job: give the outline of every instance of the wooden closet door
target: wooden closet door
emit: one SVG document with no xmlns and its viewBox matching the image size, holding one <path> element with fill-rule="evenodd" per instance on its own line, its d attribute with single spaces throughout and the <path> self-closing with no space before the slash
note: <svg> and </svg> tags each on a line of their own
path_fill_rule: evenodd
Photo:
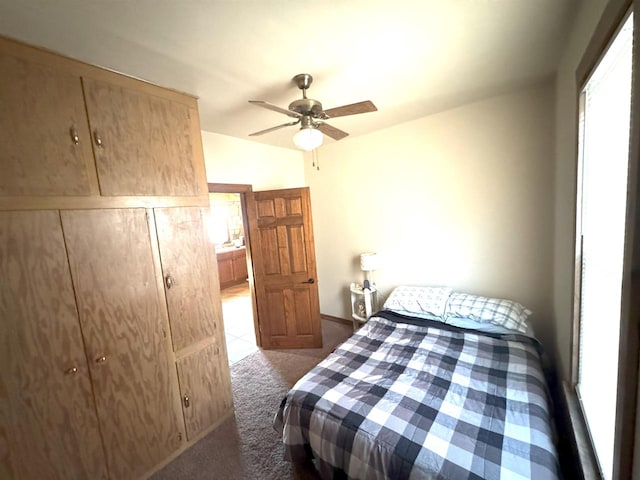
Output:
<svg viewBox="0 0 640 480">
<path fill-rule="evenodd" d="M 97 192 L 97 183 L 90 137 L 80 77 L 69 73 L 16 57 L 4 51 L 5 45 L 0 42 L 0 146 L 0 195 L 32 196 L 51 195 L 87 195 Z"/>
<path fill-rule="evenodd" d="M 194 166 L 194 140 L 201 137 L 193 137 L 191 115 L 196 114 L 186 105 L 140 91 L 83 77 L 83 82 L 91 129 L 94 136 L 94 148 L 101 195 L 198 195 L 198 187 Z"/>
<path fill-rule="evenodd" d="M 107 473 L 93 397 L 58 211 L 0 212 L 0 479 L 105 479 Z"/>
<path fill-rule="evenodd" d="M 182 399 L 187 438 L 192 440 L 205 431 L 221 421 L 233 408 L 232 392 L 230 386 L 230 371 L 227 363 L 225 349 L 218 339 L 214 342 L 194 353 L 182 358 L 177 361 L 177 366 Z"/>
<path fill-rule="evenodd" d="M 99 419 L 103 434 L 108 465 L 111 478 L 121 480 L 137 478 L 164 459 L 180 445 L 180 433 L 175 406 L 175 369 L 168 355 L 162 300 L 155 275 L 146 211 L 142 209 L 64 211 L 62 217 L 72 274 L 93 382 Z"/>
<path fill-rule="evenodd" d="M 213 245 L 207 237 L 205 221 L 209 209 L 196 207 L 160 208 L 154 210 L 169 314 L 174 350 L 178 352 L 186 347 L 206 338 L 216 335 L 217 330 L 222 330 L 222 312 L 217 264 L 214 260 Z"/>
</svg>

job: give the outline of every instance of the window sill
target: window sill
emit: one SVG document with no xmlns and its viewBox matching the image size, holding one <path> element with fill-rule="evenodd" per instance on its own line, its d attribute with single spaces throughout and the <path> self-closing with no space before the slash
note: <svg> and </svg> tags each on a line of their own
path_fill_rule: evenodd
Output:
<svg viewBox="0 0 640 480">
<path fill-rule="evenodd" d="M 562 387 L 567 416 L 565 423 L 569 431 L 565 433 L 570 437 L 573 453 L 576 458 L 574 464 L 576 469 L 585 480 L 602 480 L 592 447 L 591 440 L 587 431 L 577 397 L 570 385 L 563 381 Z"/>
</svg>

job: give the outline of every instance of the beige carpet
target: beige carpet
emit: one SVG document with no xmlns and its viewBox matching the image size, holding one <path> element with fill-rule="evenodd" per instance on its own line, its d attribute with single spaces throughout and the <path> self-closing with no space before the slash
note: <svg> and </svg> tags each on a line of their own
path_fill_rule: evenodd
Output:
<svg viewBox="0 0 640 480">
<path fill-rule="evenodd" d="M 244 480 L 275 480 L 314 477 L 309 471 L 294 473 L 292 466 L 283 460 L 283 449 L 280 438 L 272 426 L 273 418 L 285 393 L 297 380 L 331 352 L 340 343 L 353 334 L 351 325 L 322 320 L 324 348 L 320 349 L 259 351 L 241 360 L 231 367 L 232 384 L 234 397 L 235 415 L 150 478 L 154 480 L 201 480 L 205 479 Z"/>
</svg>

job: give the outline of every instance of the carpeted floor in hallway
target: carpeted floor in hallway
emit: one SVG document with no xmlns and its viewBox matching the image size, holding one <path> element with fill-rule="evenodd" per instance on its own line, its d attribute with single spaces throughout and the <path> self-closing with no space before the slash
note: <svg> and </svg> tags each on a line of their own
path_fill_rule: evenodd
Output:
<svg viewBox="0 0 640 480">
<path fill-rule="evenodd" d="M 272 426 L 273 418 L 284 395 L 298 379 L 329 354 L 339 344 L 352 334 L 352 326 L 322 319 L 323 341 L 324 348 L 319 349 L 258 351 L 232 365 L 231 372 L 235 411 L 235 415 L 150 478 L 153 480 L 211 480 L 215 479 L 232 480 L 283 480 L 296 478 L 291 465 L 283 460 L 283 449 L 280 438 Z"/>
</svg>

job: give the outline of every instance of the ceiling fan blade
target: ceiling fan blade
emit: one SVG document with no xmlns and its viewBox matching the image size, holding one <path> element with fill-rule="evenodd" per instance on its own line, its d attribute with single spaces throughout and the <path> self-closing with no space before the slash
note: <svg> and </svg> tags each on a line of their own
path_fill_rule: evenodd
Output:
<svg viewBox="0 0 640 480">
<path fill-rule="evenodd" d="M 296 121 L 287 123 L 256 132 L 249 134 L 249 136 L 256 136 L 271 132 L 282 128 L 295 125 L 301 122 L 298 120 Z"/>
<path fill-rule="evenodd" d="M 324 110 L 324 114 L 329 118 L 333 118 L 337 117 L 370 112 L 377 111 L 377 108 L 370 100 L 365 101 Z"/>
<path fill-rule="evenodd" d="M 326 135 L 334 139 L 335 140 L 339 140 L 349 135 L 348 133 L 341 130 L 325 123 L 318 123 L 316 128 Z"/>
<path fill-rule="evenodd" d="M 287 115 L 294 118 L 300 118 L 301 116 L 299 113 L 285 109 L 276 106 L 263 101 L 254 101 L 250 100 L 249 103 L 271 110 Z"/>
</svg>

